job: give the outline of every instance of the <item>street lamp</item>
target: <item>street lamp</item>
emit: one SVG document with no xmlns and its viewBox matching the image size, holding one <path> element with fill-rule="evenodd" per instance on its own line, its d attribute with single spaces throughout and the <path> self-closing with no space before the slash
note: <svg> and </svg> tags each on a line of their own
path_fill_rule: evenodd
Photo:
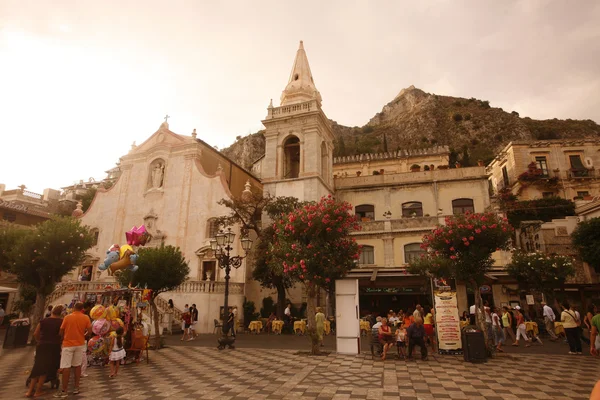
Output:
<svg viewBox="0 0 600 400">
<path fill-rule="evenodd" d="M 235 337 L 228 336 L 229 328 L 228 318 L 225 313 L 228 313 L 229 281 L 231 268 L 239 268 L 242 264 L 243 259 L 247 257 L 248 253 L 252 247 L 252 240 L 247 237 L 243 237 L 240 241 L 245 254 L 244 256 L 231 256 L 230 254 L 233 249 L 232 245 L 234 242 L 235 234 L 230 227 L 225 232 L 221 230 L 209 242 L 217 260 L 220 268 L 225 270 L 225 284 L 224 305 L 224 318 L 222 332 L 222 336 L 218 339 L 219 349 L 224 349 L 226 345 L 230 348 L 234 348 Z"/>
</svg>

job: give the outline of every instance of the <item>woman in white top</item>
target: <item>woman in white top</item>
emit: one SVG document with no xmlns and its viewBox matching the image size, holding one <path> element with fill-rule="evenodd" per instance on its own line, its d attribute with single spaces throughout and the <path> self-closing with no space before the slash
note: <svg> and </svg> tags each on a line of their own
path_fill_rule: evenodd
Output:
<svg viewBox="0 0 600 400">
<path fill-rule="evenodd" d="M 582 354 L 582 350 L 579 325 L 580 323 L 576 313 L 572 306 L 570 306 L 568 302 L 564 302 L 562 306 L 563 310 L 561 314 L 561 318 L 569 346 L 570 350 L 568 354 Z"/>
</svg>

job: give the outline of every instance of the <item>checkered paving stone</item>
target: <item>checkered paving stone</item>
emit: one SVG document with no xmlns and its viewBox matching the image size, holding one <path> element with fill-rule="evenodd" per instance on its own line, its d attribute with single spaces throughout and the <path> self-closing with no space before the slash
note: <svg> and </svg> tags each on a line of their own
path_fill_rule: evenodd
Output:
<svg viewBox="0 0 600 400">
<path fill-rule="evenodd" d="M 427 361 L 374 360 L 370 355 L 349 356 L 332 353 L 326 356 L 310 357 L 286 350 L 260 349 L 240 349 L 225 351 L 203 347 L 173 347 L 150 353 L 150 364 L 144 363 L 122 366 L 116 379 L 108 379 L 109 367 L 89 367 L 87 378 L 82 378 L 81 395 L 69 397 L 75 399 L 297 399 L 546 399 L 587 399 L 596 380 L 600 378 L 600 360 L 587 356 L 549 355 L 502 355 L 484 364 L 465 363 L 460 357 L 434 355 Z M 0 399 L 21 399 L 25 392 L 25 381 L 33 364 L 33 348 L 0 351 Z"/>
</svg>

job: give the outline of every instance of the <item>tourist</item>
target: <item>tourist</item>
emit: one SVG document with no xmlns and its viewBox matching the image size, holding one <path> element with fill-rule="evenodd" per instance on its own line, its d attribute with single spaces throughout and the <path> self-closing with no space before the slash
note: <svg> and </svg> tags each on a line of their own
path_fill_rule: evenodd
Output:
<svg viewBox="0 0 600 400">
<path fill-rule="evenodd" d="M 233 306 L 232 310 L 233 316 L 232 327 L 233 337 L 236 337 L 237 330 L 238 314 L 237 306 Z"/>
<path fill-rule="evenodd" d="M 583 321 L 586 329 L 587 329 L 590 342 L 591 342 L 591 334 L 592 326 L 591 322 L 593 318 L 597 313 L 597 309 L 596 305 L 592 304 L 588 305 L 588 310 L 585 317 Z"/>
<path fill-rule="evenodd" d="M 398 321 L 401 323 L 403 322 L 405 315 L 404 311 L 402 310 L 404 309 L 400 309 L 397 314 Z"/>
<path fill-rule="evenodd" d="M 196 307 L 196 304 L 192 304 L 190 311 L 191 322 L 190 331 L 190 336 L 195 339 L 198 336 L 195 328 L 198 322 L 198 311 Z M 235 333 L 234 331 L 234 335 L 235 337 Z"/>
<path fill-rule="evenodd" d="M 82 351 L 81 377 L 88 377 L 87 373 L 88 359 L 88 341 L 86 336 L 86 339 Z M 94 304 L 87 300 L 84 304 L 84 309 L 83 314 L 87 316 L 91 324 L 92 320 L 90 316 L 91 309 L 93 308 Z"/>
<path fill-rule="evenodd" d="M 33 335 L 37 343 L 34 364 L 30 375 L 31 379 L 29 389 L 25 395 L 27 397 L 39 397 L 45 394 L 41 389 L 47 378 L 54 380 L 60 365 L 61 351 L 61 345 L 60 328 L 63 322 L 61 317 L 62 311 L 62 306 L 58 305 L 52 311 L 49 317 L 45 318 L 39 322 Z"/>
<path fill-rule="evenodd" d="M 44 316 L 44 318 L 52 317 L 51 316 L 53 310 L 53 306 L 51 305 L 49 305 Z"/>
<path fill-rule="evenodd" d="M 377 318 L 376 316 L 376 321 L 373 325 L 371 329 L 373 330 L 377 330 L 378 331 L 380 326 L 382 325 L 382 317 L 378 316 Z M 378 335 L 378 332 L 377 333 Z"/>
<path fill-rule="evenodd" d="M 469 315 L 467 311 L 465 311 L 467 310 L 463 311 L 462 316 L 460 318 L 461 321 L 470 321 Z"/>
<path fill-rule="evenodd" d="M 414 322 L 414 314 L 412 309 L 410 307 L 404 317 L 404 324 L 407 328 L 408 327 Z"/>
<path fill-rule="evenodd" d="M 502 317 L 502 323 L 505 340 L 510 336 L 512 338 L 513 344 L 517 341 L 516 340 L 515 334 L 512 327 L 513 323 L 513 316 L 510 312 L 508 306 L 504 306 L 503 308 Z"/>
<path fill-rule="evenodd" d="M 381 319 L 381 325 L 378 330 L 378 336 L 379 340 L 382 345 L 382 354 L 381 359 L 384 360 L 386 359 L 387 352 L 392 345 L 393 345 L 394 339 L 391 328 L 388 324 L 386 318 Z"/>
<path fill-rule="evenodd" d="M 434 319 L 432 311 L 434 311 L 429 307 L 425 307 L 425 316 L 423 320 L 424 324 L 423 325 L 428 342 L 431 344 L 432 351 L 435 352 L 436 350 L 436 342 L 434 328 Z"/>
<path fill-rule="evenodd" d="M 172 334 L 172 330 L 174 311 L 174 304 L 172 299 L 169 299 L 167 308 L 166 312 L 167 316 L 167 331 L 168 331 L 171 336 Z"/>
<path fill-rule="evenodd" d="M 118 327 L 116 331 L 115 330 L 116 335 L 111 335 L 110 345 L 109 346 L 110 352 L 109 356 L 110 366 L 110 378 L 116 377 L 119 369 L 119 365 L 122 359 L 125 358 L 126 353 L 123 346 L 123 333 L 124 331 L 122 327 Z"/>
<path fill-rule="evenodd" d="M 580 314 L 578 310 L 574 307 L 572 308 L 574 309 L 578 322 L 578 328 L 580 340 L 584 342 L 587 345 L 591 344 L 588 338 L 584 336 L 583 328 L 585 325 L 581 322 L 583 319 Z"/>
<path fill-rule="evenodd" d="M 188 304 L 185 304 L 183 311 L 182 318 L 182 330 L 185 330 L 185 321 L 183 319 L 183 314 L 185 314 L 189 312 L 189 308 Z"/>
<path fill-rule="evenodd" d="M 60 332 L 63 338 L 62 345 L 62 351 L 60 363 L 60 368 L 62 372 L 62 390 L 55 393 L 54 397 L 59 398 L 69 397 L 67 392 L 70 376 L 71 368 L 75 368 L 74 381 L 75 379 L 73 394 L 79 394 L 80 390 L 79 386 L 81 373 L 82 356 L 85 344 L 85 337 L 91 330 L 91 323 L 89 317 L 83 314 L 83 303 L 77 302 L 74 306 L 74 311 L 65 317 L 60 328 Z"/>
<path fill-rule="evenodd" d="M 487 332 L 488 340 L 493 342 L 494 340 L 494 334 L 492 324 L 491 309 L 487 300 L 484 304 L 484 313 L 485 327 Z"/>
<path fill-rule="evenodd" d="M 572 355 L 577 354 L 582 354 L 582 349 L 580 337 L 579 325 L 580 323 L 578 319 L 574 309 L 569 303 L 565 301 L 562 306 L 563 310 L 561 314 L 561 319 L 566 335 L 570 350 L 568 353 Z"/>
<path fill-rule="evenodd" d="M 391 326 L 395 325 L 398 320 L 394 311 L 392 310 L 391 309 L 388 315 L 388 322 L 390 326 Z"/>
<path fill-rule="evenodd" d="M 475 325 L 476 323 L 476 317 L 475 312 L 476 308 L 475 304 L 474 304 L 470 306 L 469 311 L 469 319 L 470 325 Z"/>
<path fill-rule="evenodd" d="M 544 323 L 547 332 L 548 332 L 551 341 L 556 341 L 558 338 L 555 333 L 554 323 L 555 321 L 555 316 L 554 312 L 551 307 L 549 307 L 545 301 L 541 301 L 543 313 Z"/>
<path fill-rule="evenodd" d="M 421 318 L 422 319 L 424 315 L 422 306 L 419 304 L 417 304 L 413 313 L 413 317 L 416 321 L 417 318 Z"/>
<path fill-rule="evenodd" d="M 324 345 L 323 343 L 324 337 L 324 326 L 325 316 L 322 311 L 322 307 L 317 307 L 316 310 L 315 318 L 316 326 L 316 331 L 317 337 L 321 347 L 325 346 Z"/>
<path fill-rule="evenodd" d="M 276 316 L 274 312 L 271 312 L 271 313 L 268 318 L 264 329 L 266 333 L 272 332 L 272 324 L 275 319 L 276 321 Z"/>
<path fill-rule="evenodd" d="M 403 322 L 400 322 L 400 325 L 396 331 L 396 344 L 398 351 L 398 355 L 402 357 L 403 360 L 405 358 L 406 336 L 407 335 L 405 327 Z"/>
<path fill-rule="evenodd" d="M 520 305 L 515 307 L 516 313 L 516 317 L 517 331 L 515 343 L 511 344 L 514 346 L 519 346 L 519 340 L 521 336 L 525 342 L 525 347 L 531 347 L 531 341 L 527 335 L 525 321 L 523 314 L 521 313 L 521 309 Z"/>
<path fill-rule="evenodd" d="M 292 333 L 293 333 L 293 322 L 291 314 L 291 303 L 288 303 L 284 311 L 284 318 L 285 324 L 287 328 L 286 330 Z"/>
<path fill-rule="evenodd" d="M 590 342 L 590 354 L 596 356 L 599 354 L 600 348 L 600 313 L 595 314 L 591 319 Z"/>
<path fill-rule="evenodd" d="M 188 308 L 188 311 L 187 311 L 182 314 L 182 318 L 183 334 L 181 340 L 182 341 L 187 340 L 188 341 L 192 340 L 192 338 L 190 332 L 191 320 L 191 316 Z"/>
<path fill-rule="evenodd" d="M 420 318 L 415 318 L 414 322 L 415 323 L 408 327 L 407 331 L 408 345 L 408 360 L 412 359 L 412 354 L 415 346 L 419 346 L 421 350 L 421 359 L 426 362 L 427 358 L 427 349 L 424 340 L 425 334 L 425 330 L 423 326 L 423 320 Z"/>
<path fill-rule="evenodd" d="M 494 343 L 496 347 L 496 350 L 500 352 L 505 352 L 502 350 L 502 346 L 505 340 L 505 337 L 503 331 L 503 324 L 498 314 L 499 310 L 497 307 L 495 307 L 491 316 L 492 318 L 492 328 L 494 335 Z"/>
</svg>

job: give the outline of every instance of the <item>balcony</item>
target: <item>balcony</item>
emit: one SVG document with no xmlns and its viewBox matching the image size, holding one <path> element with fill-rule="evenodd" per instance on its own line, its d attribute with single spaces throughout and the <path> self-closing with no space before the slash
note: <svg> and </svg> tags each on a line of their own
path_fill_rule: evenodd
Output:
<svg viewBox="0 0 600 400">
<path fill-rule="evenodd" d="M 596 178 L 596 170 L 592 169 L 582 168 L 578 169 L 571 169 L 566 171 L 567 173 L 567 178 L 570 179 L 592 179 Z"/>
<path fill-rule="evenodd" d="M 340 189 L 362 187 L 393 186 L 405 184 L 426 183 L 430 183 L 436 181 L 447 181 L 477 179 L 487 179 L 487 175 L 485 171 L 485 167 L 471 167 L 451 169 L 439 169 L 431 171 L 424 171 L 377 175 L 346 177 L 340 177 L 335 179 L 335 188 Z"/>
<path fill-rule="evenodd" d="M 427 230 L 432 229 L 438 225 L 438 217 L 409 217 L 405 218 L 389 220 L 365 221 L 361 222 L 360 225 L 362 230 L 353 232 L 354 235 L 397 232 L 409 230 Z"/>
</svg>

